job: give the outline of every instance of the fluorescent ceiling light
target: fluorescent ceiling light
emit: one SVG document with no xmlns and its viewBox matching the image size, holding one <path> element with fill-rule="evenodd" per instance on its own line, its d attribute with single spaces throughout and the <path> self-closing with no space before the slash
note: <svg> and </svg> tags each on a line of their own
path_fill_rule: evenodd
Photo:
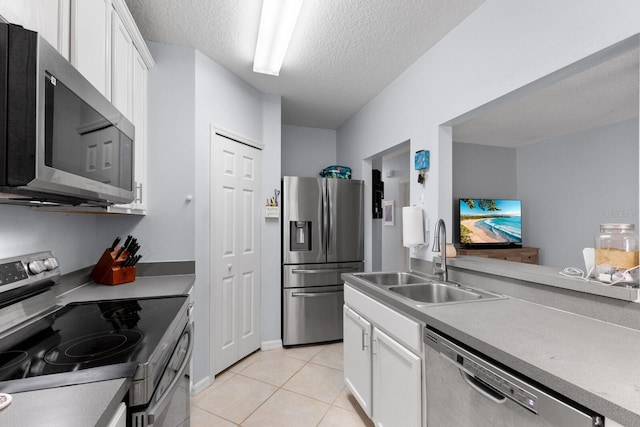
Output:
<svg viewBox="0 0 640 427">
<path fill-rule="evenodd" d="M 303 0 L 263 0 L 263 5 L 253 68 L 254 72 L 278 76 L 303 2 Z"/>
</svg>

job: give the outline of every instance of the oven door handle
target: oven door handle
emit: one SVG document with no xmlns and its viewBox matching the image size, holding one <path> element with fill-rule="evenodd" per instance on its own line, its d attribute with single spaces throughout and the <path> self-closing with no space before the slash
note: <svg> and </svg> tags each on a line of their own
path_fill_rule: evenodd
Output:
<svg viewBox="0 0 640 427">
<path fill-rule="evenodd" d="M 186 355 L 180 367 L 177 371 L 175 376 L 161 398 L 151 407 L 146 410 L 147 426 L 152 426 L 155 421 L 155 414 L 161 412 L 170 399 L 183 376 L 188 368 L 192 353 L 194 341 L 193 338 L 193 327 L 191 321 L 186 327 L 185 332 L 189 337 L 189 343 Z"/>
</svg>

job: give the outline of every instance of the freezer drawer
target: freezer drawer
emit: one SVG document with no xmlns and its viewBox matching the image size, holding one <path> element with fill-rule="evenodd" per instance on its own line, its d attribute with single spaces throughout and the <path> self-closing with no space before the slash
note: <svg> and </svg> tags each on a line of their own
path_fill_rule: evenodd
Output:
<svg viewBox="0 0 640 427">
<path fill-rule="evenodd" d="M 344 281 L 340 278 L 342 273 L 349 273 L 362 272 L 364 268 L 364 262 L 354 262 L 352 263 L 312 264 L 294 265 L 284 265 L 282 277 L 283 279 L 283 288 L 313 287 L 337 285 L 343 285 Z"/>
<path fill-rule="evenodd" d="M 343 325 L 342 308 L 344 299 L 343 286 L 326 286 L 324 287 L 311 287 L 305 288 L 283 289 L 283 345 L 288 346 L 293 345 L 315 343 L 343 339 Z"/>
</svg>

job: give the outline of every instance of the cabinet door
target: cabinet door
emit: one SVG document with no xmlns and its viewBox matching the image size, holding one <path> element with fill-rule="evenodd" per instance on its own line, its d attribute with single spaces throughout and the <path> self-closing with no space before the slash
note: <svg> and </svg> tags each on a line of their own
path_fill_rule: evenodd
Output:
<svg viewBox="0 0 640 427">
<path fill-rule="evenodd" d="M 372 360 L 373 376 L 373 414 L 372 418 L 376 426 L 383 427 L 404 426 L 408 427 L 421 425 L 421 395 L 421 381 L 422 371 L 420 358 L 383 332 L 374 327 L 373 332 L 373 356 Z"/>
<path fill-rule="evenodd" d="M 344 379 L 345 383 L 367 415 L 371 417 L 371 393 L 372 389 L 371 346 L 371 324 L 365 319 L 349 308 L 345 305 L 343 308 L 343 332 L 344 354 Z"/>
<path fill-rule="evenodd" d="M 133 203 L 135 209 L 146 210 L 147 206 L 146 170 L 147 123 L 147 67 L 137 49 L 133 49 L 133 67 L 132 71 L 133 85 L 133 112 L 133 123 L 135 127 L 135 174 L 134 178 L 135 182 L 135 199 Z"/>
<path fill-rule="evenodd" d="M 51 0 L 47 1 L 35 0 L 0 0 L 0 15 L 9 22 L 20 25 L 27 29 L 38 32 L 42 36 L 68 60 L 69 54 L 69 0 Z"/>
<path fill-rule="evenodd" d="M 110 26 L 112 5 L 110 0 L 72 0 L 71 9 L 71 56 L 70 61 L 107 99 L 111 99 L 110 41 Z"/>
<path fill-rule="evenodd" d="M 131 121 L 132 119 L 132 80 L 133 42 L 122 20 L 116 10 L 112 9 L 112 32 L 111 36 L 112 44 L 111 64 L 112 78 L 112 103 L 121 113 Z"/>
</svg>

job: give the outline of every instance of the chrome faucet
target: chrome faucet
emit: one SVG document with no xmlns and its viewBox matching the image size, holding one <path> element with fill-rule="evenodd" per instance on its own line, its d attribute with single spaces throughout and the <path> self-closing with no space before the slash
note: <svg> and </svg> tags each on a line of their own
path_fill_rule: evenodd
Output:
<svg viewBox="0 0 640 427">
<path fill-rule="evenodd" d="M 442 281 L 447 281 L 448 279 L 446 260 L 446 227 L 443 219 L 439 219 L 436 226 L 432 251 L 441 253 L 441 256 L 433 256 L 433 274 L 439 276 Z M 442 248 L 441 245 L 441 237 L 442 239 Z"/>
</svg>

